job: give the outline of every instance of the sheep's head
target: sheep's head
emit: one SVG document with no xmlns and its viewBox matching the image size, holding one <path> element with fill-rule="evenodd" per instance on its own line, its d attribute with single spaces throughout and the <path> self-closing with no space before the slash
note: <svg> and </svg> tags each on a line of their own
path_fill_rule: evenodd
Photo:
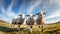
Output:
<svg viewBox="0 0 60 34">
<path fill-rule="evenodd" d="M 19 16 L 23 18 L 24 19 L 25 18 L 25 14 L 20 14 Z"/>
<path fill-rule="evenodd" d="M 41 11 L 40 13 L 44 15 L 47 14 L 45 12 Z"/>
<path fill-rule="evenodd" d="M 25 15 L 29 17 L 34 17 L 36 15 L 32 14 L 28 14 L 30 15 Z"/>
</svg>

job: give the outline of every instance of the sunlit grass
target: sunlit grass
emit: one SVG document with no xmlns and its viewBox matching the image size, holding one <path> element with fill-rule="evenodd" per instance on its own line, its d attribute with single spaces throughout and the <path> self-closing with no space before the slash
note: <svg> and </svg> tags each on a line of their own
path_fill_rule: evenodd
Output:
<svg viewBox="0 0 60 34">
<path fill-rule="evenodd" d="M 15 28 L 16 29 L 11 29 L 11 24 L 5 23 L 1 23 L 0 21 L 0 34 L 52 34 L 50 33 L 55 34 L 60 34 L 60 23 L 54 24 L 48 24 L 50 25 L 47 24 L 43 25 L 43 32 L 41 31 L 39 33 L 38 29 L 39 31 L 38 25 L 33 25 L 33 29 L 32 30 L 33 32 L 32 33 L 28 30 L 28 26 L 26 25 L 21 25 L 22 30 L 20 31 L 16 31 L 17 29 L 16 30 L 17 26 L 18 25 L 14 26 Z M 40 25 L 40 30 L 42 29 L 42 25 Z"/>
</svg>

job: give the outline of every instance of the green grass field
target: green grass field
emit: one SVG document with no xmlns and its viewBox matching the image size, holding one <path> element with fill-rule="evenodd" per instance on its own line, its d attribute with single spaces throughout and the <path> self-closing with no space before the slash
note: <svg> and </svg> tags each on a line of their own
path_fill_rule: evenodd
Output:
<svg viewBox="0 0 60 34">
<path fill-rule="evenodd" d="M 33 25 L 33 30 L 32 28 L 33 32 L 32 33 L 26 28 L 29 26 L 25 25 L 21 25 L 21 31 L 17 31 L 17 26 L 16 24 L 15 28 L 11 29 L 11 24 L 7 23 L 4 23 L 0 22 L 0 34 L 60 34 L 60 23 L 52 24 L 48 24 L 42 25 L 44 26 L 43 29 L 43 32 L 41 31 L 39 33 L 38 28 L 39 30 L 38 25 Z M 41 29 L 42 31 L 42 27 L 41 28 L 42 24 L 41 26 L 40 24 L 40 31 Z"/>
</svg>

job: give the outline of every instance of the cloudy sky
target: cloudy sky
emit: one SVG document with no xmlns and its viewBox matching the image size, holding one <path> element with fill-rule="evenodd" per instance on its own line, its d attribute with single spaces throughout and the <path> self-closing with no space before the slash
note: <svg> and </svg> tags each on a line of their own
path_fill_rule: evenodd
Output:
<svg viewBox="0 0 60 34">
<path fill-rule="evenodd" d="M 8 22 L 11 23 L 12 19 L 13 18 L 19 15 L 20 14 L 35 14 L 39 12 L 40 11 L 44 11 L 46 13 L 45 17 L 46 23 L 51 23 L 55 22 L 60 21 L 60 0 L 0 0 L 0 20 L 3 20 Z"/>
</svg>

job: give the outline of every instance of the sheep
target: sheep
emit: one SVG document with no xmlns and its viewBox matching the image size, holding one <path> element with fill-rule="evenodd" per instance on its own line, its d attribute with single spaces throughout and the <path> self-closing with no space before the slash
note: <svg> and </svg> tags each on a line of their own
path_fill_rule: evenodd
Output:
<svg viewBox="0 0 60 34">
<path fill-rule="evenodd" d="M 26 24 L 27 24 L 30 31 L 32 34 L 32 28 L 34 24 L 35 21 L 34 18 L 35 15 L 29 14 L 31 15 L 26 15 L 29 16 L 26 22 Z"/>
<path fill-rule="evenodd" d="M 42 23 L 42 29 L 43 27 L 43 23 L 44 25 L 45 21 L 44 17 L 45 13 L 41 11 L 42 12 L 40 12 L 35 15 L 39 15 L 38 16 L 36 20 L 36 25 L 39 25 L 39 32 L 40 30 L 40 26 Z M 42 30 L 43 32 L 43 29 Z"/>
<path fill-rule="evenodd" d="M 21 26 L 24 22 L 24 19 L 26 19 L 22 16 L 24 15 L 18 15 L 21 17 L 15 18 L 12 19 L 12 23 L 11 27 L 15 28 L 14 27 L 14 25 L 18 25 L 18 30 L 20 30 L 20 24 Z M 12 25 L 13 25 L 13 26 L 12 27 Z"/>
</svg>

